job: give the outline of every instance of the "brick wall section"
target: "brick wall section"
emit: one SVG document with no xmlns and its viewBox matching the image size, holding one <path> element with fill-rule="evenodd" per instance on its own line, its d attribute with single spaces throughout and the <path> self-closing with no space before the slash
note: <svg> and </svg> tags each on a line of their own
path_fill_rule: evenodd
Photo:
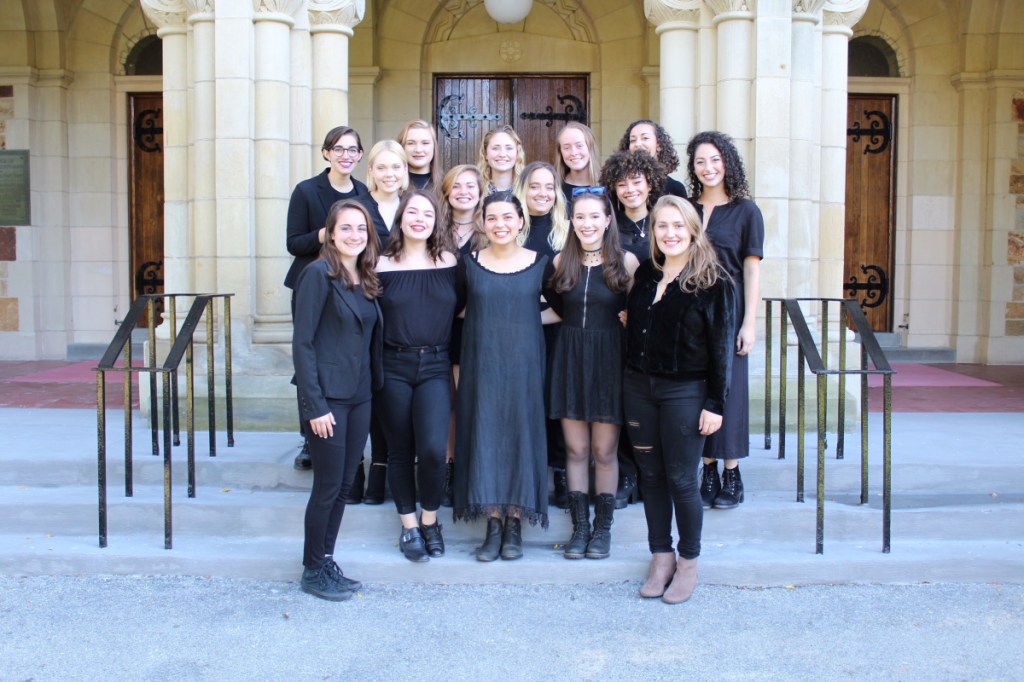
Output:
<svg viewBox="0 0 1024 682">
<path fill-rule="evenodd" d="M 1011 301 L 1006 304 L 1005 319 L 1005 332 L 1007 336 L 1024 336 L 1024 92 L 1018 92 L 1012 100 L 1012 116 L 1018 127 L 1018 158 L 1011 163 L 1011 171 L 1009 181 L 1009 192 L 1016 195 L 1014 230 L 1009 232 L 1007 254 L 1008 262 L 1013 268 L 1013 287 Z"/>
</svg>

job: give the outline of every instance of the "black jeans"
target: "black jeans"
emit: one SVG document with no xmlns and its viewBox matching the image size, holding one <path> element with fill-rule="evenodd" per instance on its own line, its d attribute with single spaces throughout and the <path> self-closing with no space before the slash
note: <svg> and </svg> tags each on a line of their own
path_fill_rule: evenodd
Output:
<svg viewBox="0 0 1024 682">
<path fill-rule="evenodd" d="M 699 420 L 706 396 L 706 384 L 703 380 L 691 381 L 676 381 L 650 376 L 626 369 L 624 381 L 624 403 L 626 423 L 641 476 L 650 551 L 654 553 L 673 551 L 671 525 L 674 510 L 679 539 L 678 550 L 681 558 L 692 559 L 699 557 L 703 510 L 699 491 L 698 468 L 705 438 L 699 432 Z"/>
<path fill-rule="evenodd" d="M 306 568 L 319 568 L 327 555 L 333 555 L 336 541 L 345 507 L 345 500 L 361 462 L 368 435 L 371 407 L 370 400 L 354 405 L 348 405 L 328 399 L 328 405 L 336 423 L 333 427 L 333 435 L 325 439 L 311 434 L 308 441 L 313 467 L 313 484 L 305 515 L 305 535 L 303 563 Z"/>
<path fill-rule="evenodd" d="M 399 514 L 416 513 L 417 482 L 422 509 L 435 512 L 441 504 L 446 473 L 445 461 L 447 450 L 451 402 L 450 389 L 451 366 L 447 346 L 419 350 L 397 350 L 384 348 L 384 385 L 375 398 L 388 447 L 388 480 Z"/>
</svg>

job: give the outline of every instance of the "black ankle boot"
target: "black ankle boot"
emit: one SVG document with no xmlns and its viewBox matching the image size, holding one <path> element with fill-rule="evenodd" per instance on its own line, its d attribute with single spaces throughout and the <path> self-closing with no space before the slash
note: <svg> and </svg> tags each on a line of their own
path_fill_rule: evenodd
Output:
<svg viewBox="0 0 1024 682">
<path fill-rule="evenodd" d="M 442 534 L 442 527 L 440 523 L 436 521 L 430 525 L 420 524 L 420 531 L 424 541 L 428 555 L 435 558 L 444 556 L 445 550 L 445 546 Z"/>
<path fill-rule="evenodd" d="M 563 554 L 566 559 L 581 559 L 586 555 L 587 545 L 591 537 L 591 529 L 589 515 L 589 495 L 584 492 L 573 491 L 568 493 L 569 510 L 573 526 L 573 533 L 570 540 L 565 544 Z"/>
<path fill-rule="evenodd" d="M 409 561 L 416 562 L 424 562 L 429 561 L 428 552 L 422 535 L 420 530 L 417 526 L 416 528 L 407 529 L 403 528 L 400 538 L 399 547 L 401 552 Z"/>
<path fill-rule="evenodd" d="M 568 495 L 567 474 L 565 469 L 557 468 L 553 468 L 554 480 L 554 505 L 561 509 L 567 509 L 569 504 L 568 499 Z"/>
<path fill-rule="evenodd" d="M 716 459 L 713 463 L 703 465 L 700 489 L 702 504 L 705 509 L 711 509 L 722 488 L 717 467 L 718 463 Z"/>
<path fill-rule="evenodd" d="M 638 496 L 637 481 L 635 477 L 627 474 L 621 477 L 617 491 L 614 497 L 614 509 L 624 509 L 632 502 L 636 502 Z"/>
<path fill-rule="evenodd" d="M 441 505 L 448 508 L 452 508 L 454 505 L 453 489 L 454 483 L 454 462 L 449 460 L 446 464 L 446 474 Z"/>
<path fill-rule="evenodd" d="M 732 469 L 725 468 L 723 472 L 721 491 L 714 500 L 713 507 L 719 509 L 727 509 L 734 508 L 744 501 L 744 490 L 738 466 Z"/>
<path fill-rule="evenodd" d="M 361 461 L 357 469 L 354 480 L 348 493 L 345 498 L 346 505 L 356 505 L 361 503 L 363 499 L 365 480 L 364 463 Z"/>
<path fill-rule="evenodd" d="M 521 522 L 519 518 L 510 516 L 505 519 L 504 531 L 502 535 L 502 544 L 500 552 L 502 560 L 514 560 L 522 558 L 523 554 L 522 545 L 521 526 Z"/>
<path fill-rule="evenodd" d="M 304 471 L 312 469 L 311 455 L 309 450 L 308 441 L 304 440 L 300 453 L 297 454 L 294 460 L 293 465 L 296 470 Z"/>
<path fill-rule="evenodd" d="M 383 463 L 377 463 L 375 462 L 371 464 L 364 497 L 363 502 L 368 505 L 379 505 L 383 503 L 385 499 L 385 487 L 387 472 L 387 465 Z"/>
<path fill-rule="evenodd" d="M 589 559 L 600 559 L 607 558 L 610 554 L 610 529 L 613 523 L 613 517 L 615 506 L 615 496 L 608 493 L 602 493 L 595 500 L 595 510 L 593 534 L 587 547 L 585 556 Z"/>
<path fill-rule="evenodd" d="M 478 561 L 489 562 L 496 560 L 499 556 L 501 549 L 503 530 L 501 519 L 490 517 L 488 520 L 485 539 L 481 546 L 476 550 L 476 558 Z"/>
</svg>

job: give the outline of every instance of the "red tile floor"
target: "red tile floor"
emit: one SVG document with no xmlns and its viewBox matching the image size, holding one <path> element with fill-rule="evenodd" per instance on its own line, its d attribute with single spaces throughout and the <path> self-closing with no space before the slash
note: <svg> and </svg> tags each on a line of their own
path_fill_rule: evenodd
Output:
<svg viewBox="0 0 1024 682">
<path fill-rule="evenodd" d="M 894 364 L 896 373 L 893 377 L 893 412 L 1024 412 L 1024 366 L 992 366 L 969 364 L 932 364 Z M 73 362 L 53 361 L 0 361 L 0 407 L 43 408 L 96 408 L 96 361 Z M 108 408 L 122 407 L 122 374 L 110 371 L 107 378 L 106 403 Z M 869 408 L 873 413 L 882 411 L 882 379 L 874 374 L 869 380 Z M 138 404 L 137 382 L 132 389 L 133 406 Z"/>
</svg>

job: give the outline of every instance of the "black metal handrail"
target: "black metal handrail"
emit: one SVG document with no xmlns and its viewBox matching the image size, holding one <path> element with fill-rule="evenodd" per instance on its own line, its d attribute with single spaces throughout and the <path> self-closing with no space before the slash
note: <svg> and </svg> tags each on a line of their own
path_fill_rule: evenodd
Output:
<svg viewBox="0 0 1024 682">
<path fill-rule="evenodd" d="M 823 553 L 825 456 L 827 421 L 827 377 L 832 376 L 839 378 L 836 457 L 842 460 L 845 441 L 845 381 L 847 375 L 861 375 L 861 504 L 868 503 L 868 375 L 875 374 L 883 375 L 883 553 L 890 552 L 891 509 L 891 377 L 894 373 L 857 301 L 850 299 L 828 298 L 764 298 L 766 309 L 765 417 L 765 449 L 771 448 L 772 303 L 780 302 L 779 407 L 779 459 L 785 459 L 787 373 L 786 369 L 788 322 L 792 322 L 798 341 L 797 434 L 797 502 L 804 502 L 805 373 L 805 364 L 816 377 L 818 444 L 816 553 Z M 828 369 L 829 304 L 839 303 L 839 368 Z M 822 350 L 820 354 L 799 303 L 803 301 L 821 302 Z M 861 360 L 859 369 L 846 368 L 846 341 L 845 326 L 848 321 L 853 324 L 861 339 Z"/>
<path fill-rule="evenodd" d="M 97 375 L 98 486 L 99 490 L 99 543 L 101 548 L 107 546 L 106 445 L 105 394 L 107 371 L 124 372 L 125 450 L 125 497 L 133 496 L 132 477 L 131 374 L 146 373 L 150 378 L 150 412 L 154 455 L 159 454 L 159 420 L 157 416 L 157 374 L 162 376 L 165 548 L 172 549 L 171 491 L 171 444 L 180 445 L 178 411 L 177 372 L 183 358 L 186 364 L 186 422 L 188 442 L 188 497 L 195 498 L 195 469 L 193 345 L 195 331 L 202 317 L 206 314 L 210 457 L 215 456 L 215 419 L 213 337 L 213 299 L 223 297 L 225 301 L 225 355 L 228 443 L 229 447 L 234 445 L 231 388 L 230 294 L 178 294 L 141 295 L 132 305 L 95 370 Z M 155 323 L 155 302 L 156 298 L 170 298 L 170 329 L 171 347 L 164 362 L 158 366 L 156 362 Z M 143 313 L 149 311 L 149 365 L 141 367 L 133 367 L 131 353 L 131 335 Z M 194 299 L 180 329 L 177 326 L 174 299 L 187 295 Z M 122 352 L 124 356 L 124 365 L 116 364 Z"/>
</svg>

